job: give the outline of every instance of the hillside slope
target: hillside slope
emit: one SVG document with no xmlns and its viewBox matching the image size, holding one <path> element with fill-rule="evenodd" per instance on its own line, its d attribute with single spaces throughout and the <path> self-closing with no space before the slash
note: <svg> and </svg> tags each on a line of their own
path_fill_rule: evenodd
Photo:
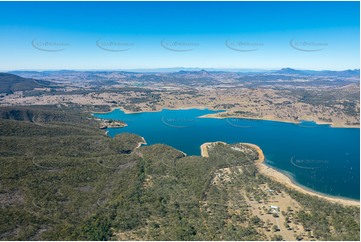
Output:
<svg viewBox="0 0 361 242">
<path fill-rule="evenodd" d="M 50 82 L 44 81 L 34 80 L 36 79 L 25 78 L 12 74 L 4 73 L 0 73 L 0 93 L 5 93 L 9 94 L 13 93 L 17 91 L 23 91 L 34 90 L 32 89 L 37 88 L 48 87 L 50 84 Z"/>
</svg>

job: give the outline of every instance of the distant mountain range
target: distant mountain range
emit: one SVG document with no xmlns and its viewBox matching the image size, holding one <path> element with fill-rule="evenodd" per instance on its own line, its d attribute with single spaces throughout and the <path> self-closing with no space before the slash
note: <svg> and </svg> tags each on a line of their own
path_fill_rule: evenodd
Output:
<svg viewBox="0 0 361 242">
<path fill-rule="evenodd" d="M 134 73 L 167 73 L 190 74 L 200 74 L 205 75 L 209 73 L 228 73 L 226 72 L 245 73 L 249 74 L 264 73 L 262 74 L 271 73 L 289 75 L 299 75 L 308 76 L 312 75 L 325 76 L 336 76 L 343 77 L 360 76 L 360 69 L 338 71 L 326 70 L 316 71 L 318 70 L 300 70 L 289 68 L 285 68 L 278 70 L 249 69 L 237 69 L 205 68 L 187 68 L 178 67 L 174 68 L 169 68 L 147 69 L 116 70 L 58 70 L 36 71 L 28 71 L 24 70 L 14 71 L 7 72 L 16 75 L 21 75 L 25 73 L 28 75 L 30 74 L 34 75 L 39 74 L 43 76 L 47 75 L 56 74 L 62 75 L 60 74 L 83 73 L 107 73 L 111 72 Z"/>
<path fill-rule="evenodd" d="M 25 78 L 12 74 L 4 73 L 0 73 L 0 93 L 5 93 L 10 94 L 17 91 L 22 91 L 31 90 L 35 88 L 38 88 L 50 85 L 50 82 L 45 81 L 41 81 L 30 78 Z"/>
<path fill-rule="evenodd" d="M 155 82 L 160 81 L 167 81 L 175 83 L 186 83 L 199 86 L 200 82 L 206 85 L 218 84 L 224 78 L 228 76 L 237 79 L 241 82 L 256 83 L 261 84 L 265 82 L 268 84 L 277 84 L 279 80 L 283 80 L 283 84 L 287 81 L 291 81 L 289 84 L 294 85 L 292 81 L 301 77 L 305 78 L 310 77 L 321 77 L 325 78 L 332 77 L 333 83 L 326 80 L 318 80 L 332 85 L 340 84 L 345 85 L 346 78 L 353 78 L 349 83 L 355 83 L 359 81 L 355 79 L 360 77 L 360 69 L 337 71 L 324 70 L 322 71 L 308 70 L 298 70 L 290 68 L 284 68 L 280 70 L 272 71 L 246 72 L 234 72 L 211 69 L 190 69 L 186 68 L 183 70 L 179 70 L 175 72 L 141 72 L 119 71 L 110 70 L 106 71 L 85 71 L 69 70 L 47 71 L 37 72 L 39 71 L 13 71 L 9 73 L 0 73 L 0 93 L 5 93 L 10 94 L 19 91 L 25 91 L 43 87 L 54 87 L 55 84 L 48 81 L 54 79 L 63 79 L 77 81 L 87 80 L 92 85 L 103 86 L 116 84 L 118 78 L 127 78 L 134 81 L 145 82 L 151 81 Z"/>
<path fill-rule="evenodd" d="M 339 71 L 321 70 L 323 71 L 307 70 L 298 70 L 290 68 L 284 68 L 278 71 L 275 71 L 275 73 L 282 74 L 301 75 L 307 76 L 308 75 L 328 76 L 335 76 L 344 77 L 359 76 L 360 74 L 360 69 L 349 70 Z"/>
</svg>

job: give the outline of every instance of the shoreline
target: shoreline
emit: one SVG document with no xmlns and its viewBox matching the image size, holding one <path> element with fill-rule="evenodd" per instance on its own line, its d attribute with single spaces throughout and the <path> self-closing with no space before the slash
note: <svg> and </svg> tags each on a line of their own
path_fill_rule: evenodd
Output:
<svg viewBox="0 0 361 242">
<path fill-rule="evenodd" d="M 231 115 L 226 117 L 220 117 L 215 115 L 217 114 L 208 114 L 198 117 L 201 118 L 211 118 L 220 119 L 235 118 L 240 119 L 257 120 L 270 121 L 286 123 L 297 124 L 297 125 L 302 123 L 302 121 L 314 122 L 317 125 L 329 125 L 329 127 L 334 128 L 360 128 L 360 126 L 358 125 L 347 125 L 335 123 L 331 123 L 319 121 L 302 119 L 303 120 L 298 121 L 282 119 L 277 118 L 255 117 L 243 117 Z"/>
<path fill-rule="evenodd" d="M 326 200 L 331 202 L 338 203 L 349 206 L 361 206 L 359 201 L 343 198 L 335 197 L 324 194 L 319 193 L 310 189 L 304 187 L 298 184 L 293 181 L 289 177 L 264 163 L 265 159 L 263 152 L 260 147 L 254 144 L 245 143 L 241 143 L 249 146 L 253 148 L 258 152 L 259 158 L 256 162 L 256 165 L 260 173 L 276 181 L 281 183 L 286 186 L 299 192 L 309 195 L 318 197 Z"/>
<path fill-rule="evenodd" d="M 213 114 L 207 114 L 199 117 L 200 118 L 208 118 L 221 119 L 234 118 L 241 119 L 256 120 L 271 121 L 287 123 L 298 124 L 302 123 L 300 122 L 298 122 L 290 120 L 285 120 L 274 118 L 273 119 L 269 118 L 264 118 L 246 117 L 233 116 L 231 115 L 226 117 L 222 117 L 216 116 Z"/>
<path fill-rule="evenodd" d="M 209 158 L 207 157 L 209 157 L 208 150 L 208 146 L 211 145 L 220 143 L 222 144 L 226 144 L 226 143 L 221 141 L 217 141 L 215 142 L 210 142 L 204 143 L 200 146 L 201 152 L 201 157 Z"/>
<path fill-rule="evenodd" d="M 207 109 L 211 111 L 223 112 L 226 110 L 222 109 L 215 109 L 207 107 L 201 106 L 193 106 L 191 107 L 184 107 L 172 108 L 164 107 L 158 110 L 137 111 L 131 111 L 125 110 L 121 107 L 110 107 L 110 111 L 104 112 L 91 112 L 91 115 L 96 114 L 107 114 L 112 112 L 117 109 L 121 110 L 122 111 L 126 114 L 133 114 L 148 113 L 161 112 L 164 110 L 175 110 L 173 111 L 180 110 L 190 110 L 192 109 L 205 110 Z"/>
<path fill-rule="evenodd" d="M 211 118 L 220 119 L 235 118 L 240 119 L 257 120 L 270 121 L 287 123 L 296 124 L 301 124 L 302 121 L 308 121 L 313 122 L 318 125 L 329 125 L 329 127 L 334 128 L 360 128 L 360 125 L 348 125 L 336 123 L 331 122 L 331 123 L 319 121 L 311 120 L 302 120 L 298 121 L 283 119 L 276 118 L 256 117 L 243 117 L 231 115 L 226 117 L 222 117 L 216 116 L 218 114 L 224 112 L 222 113 L 227 113 L 227 110 L 221 109 L 214 109 L 209 107 L 199 106 L 194 106 L 190 107 L 168 108 L 162 108 L 159 110 L 140 111 L 136 112 L 124 110 L 122 107 L 110 107 L 110 111 L 104 112 L 91 112 L 92 116 L 94 114 L 105 114 L 110 113 L 117 109 L 121 110 L 122 111 L 126 114 L 150 113 L 157 112 L 161 112 L 164 110 L 185 110 L 196 109 L 203 110 L 207 109 L 211 111 L 216 111 L 217 113 L 203 115 L 196 118 Z"/>
<path fill-rule="evenodd" d="M 143 145 L 147 145 L 146 141 L 144 137 L 140 137 L 142 138 L 142 141 L 140 142 L 138 142 L 138 144 L 136 148 L 134 149 L 137 149 L 141 147 Z"/>
<path fill-rule="evenodd" d="M 268 166 L 264 163 L 265 159 L 263 152 L 260 147 L 254 144 L 248 143 L 239 143 L 245 145 L 246 145 L 256 150 L 258 154 L 258 158 L 255 162 L 256 167 L 260 173 L 284 185 L 289 188 L 308 195 L 315 196 L 319 198 L 324 199 L 330 202 L 336 203 L 348 206 L 360 206 L 360 201 L 345 198 L 335 197 L 314 191 L 292 181 L 289 177 L 273 168 Z M 209 157 L 208 152 L 208 146 L 217 142 L 209 142 L 201 145 L 201 157 Z M 224 143 L 223 141 L 219 143 Z"/>
</svg>

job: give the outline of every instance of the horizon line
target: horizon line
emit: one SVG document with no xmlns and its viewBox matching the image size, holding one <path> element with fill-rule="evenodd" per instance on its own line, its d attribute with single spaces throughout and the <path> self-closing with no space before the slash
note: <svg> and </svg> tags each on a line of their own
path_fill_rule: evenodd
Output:
<svg viewBox="0 0 361 242">
<path fill-rule="evenodd" d="M 52 68 L 46 69 L 10 69 L 0 70 L 1 72 L 28 71 L 35 71 L 39 72 L 50 71 L 136 71 L 141 72 L 152 71 L 169 70 L 178 69 L 179 72 L 183 69 L 197 70 L 202 71 L 200 70 L 211 71 L 226 71 L 230 72 L 243 71 L 251 72 L 264 71 L 278 71 L 284 69 L 289 69 L 301 71 L 343 71 L 356 70 L 360 70 L 360 68 L 336 69 L 309 69 L 286 67 L 265 69 L 267 68 L 228 68 L 206 67 L 166 67 L 144 68 L 116 68 L 94 69 L 76 69 L 78 68 L 70 69 L 65 68 L 55 69 L 50 69 Z"/>
</svg>

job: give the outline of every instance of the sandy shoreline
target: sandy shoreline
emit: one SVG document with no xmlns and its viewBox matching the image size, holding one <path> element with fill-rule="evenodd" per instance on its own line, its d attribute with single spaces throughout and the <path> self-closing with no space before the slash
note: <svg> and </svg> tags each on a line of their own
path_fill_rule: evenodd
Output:
<svg viewBox="0 0 361 242">
<path fill-rule="evenodd" d="M 298 121 L 282 119 L 273 118 L 259 117 L 248 117 L 232 116 L 232 115 L 225 117 L 221 117 L 217 116 L 218 112 L 217 114 L 208 114 L 198 117 L 201 118 L 214 118 L 219 119 L 234 118 L 241 119 L 258 120 L 273 121 L 287 123 L 297 124 L 301 124 L 302 121 L 307 121 L 314 122 L 318 125 L 330 125 L 330 127 L 335 128 L 360 128 L 360 126 L 356 125 L 347 125 L 336 123 L 331 123 L 318 121 L 310 120 L 304 120 Z"/>
<path fill-rule="evenodd" d="M 217 114 L 208 114 L 198 117 L 201 118 L 210 118 L 221 119 L 234 118 L 241 119 L 258 120 L 273 121 L 287 123 L 300 124 L 300 122 L 298 122 L 290 120 L 285 120 L 273 118 L 262 118 L 248 117 L 232 116 L 232 115 L 225 117 L 220 117 L 215 115 Z"/>
<path fill-rule="evenodd" d="M 142 145 L 146 145 L 147 144 L 145 139 L 143 138 L 145 137 L 141 137 L 142 139 L 142 141 L 138 143 L 137 147 L 134 149 L 137 149 L 141 147 Z"/>
<path fill-rule="evenodd" d="M 208 150 L 208 146 L 215 144 L 219 144 L 218 143 L 222 144 L 226 144 L 226 143 L 221 141 L 217 141 L 215 142 L 209 142 L 205 143 L 200 146 L 201 152 L 201 156 L 207 158 L 209 157 Z"/>
<path fill-rule="evenodd" d="M 122 111 L 126 114 L 131 114 L 148 113 L 161 112 L 164 110 L 187 110 L 194 109 L 203 110 L 207 109 L 213 111 L 225 111 L 224 109 L 220 110 L 202 106 L 193 106 L 189 107 L 185 107 L 169 108 L 168 107 L 159 109 L 160 110 L 155 110 L 137 111 L 137 112 L 125 110 L 121 107 L 110 107 L 110 111 L 102 112 L 91 112 L 92 116 L 94 114 L 105 114 L 110 113 L 117 109 L 121 110 Z"/>
<path fill-rule="evenodd" d="M 338 203 L 343 205 L 352 206 L 360 206 L 360 202 L 355 200 L 341 198 L 329 196 L 312 191 L 294 183 L 291 179 L 282 173 L 264 164 L 265 158 L 264 154 L 260 147 L 254 144 L 246 143 L 240 143 L 250 147 L 256 150 L 258 154 L 258 160 L 255 161 L 258 169 L 260 173 L 276 181 L 281 183 L 289 188 L 293 189 L 299 192 L 324 199 L 331 202 Z M 208 146 L 218 142 L 208 142 L 210 143 L 205 143 L 201 145 L 201 153 L 202 157 L 209 157 L 208 150 L 207 151 Z M 224 143 L 223 141 L 219 143 Z"/>
<path fill-rule="evenodd" d="M 259 155 L 259 159 L 256 161 L 256 165 L 260 173 L 267 176 L 272 179 L 281 183 L 290 188 L 303 193 L 325 199 L 331 202 L 339 203 L 344 205 L 353 206 L 360 206 L 360 202 L 358 201 L 328 196 L 306 189 L 296 184 L 288 177 L 282 173 L 264 164 L 265 157 L 262 150 L 257 145 L 246 143 L 242 143 L 249 146 L 253 148 L 257 151 Z"/>
<path fill-rule="evenodd" d="M 159 110 L 154 110 L 144 111 L 134 112 L 125 110 L 121 107 L 112 107 L 111 106 L 110 111 L 104 112 L 91 112 L 92 114 L 96 113 L 97 114 L 105 114 L 113 112 L 114 110 L 118 109 L 122 110 L 125 114 L 129 114 L 146 113 L 160 112 L 164 110 L 185 110 L 196 109 L 203 110 L 207 109 L 213 111 L 226 112 L 228 112 L 223 109 L 214 109 L 209 107 L 199 106 L 191 106 L 193 107 L 189 107 L 167 108 L 162 108 Z M 197 117 L 200 118 L 210 118 L 221 119 L 232 118 L 243 119 L 258 120 L 273 121 L 286 123 L 299 124 L 301 123 L 301 121 L 297 121 L 284 119 L 270 118 L 262 117 L 248 117 L 232 116 L 232 115 L 225 117 L 220 117 L 216 115 L 220 113 L 216 113 L 214 114 L 208 114 Z M 360 128 L 360 126 L 358 125 L 347 125 L 336 123 L 331 123 L 319 121 L 309 120 L 301 120 L 304 121 L 310 121 L 314 122 L 318 125 L 330 125 L 330 127 L 335 128 Z"/>
</svg>

